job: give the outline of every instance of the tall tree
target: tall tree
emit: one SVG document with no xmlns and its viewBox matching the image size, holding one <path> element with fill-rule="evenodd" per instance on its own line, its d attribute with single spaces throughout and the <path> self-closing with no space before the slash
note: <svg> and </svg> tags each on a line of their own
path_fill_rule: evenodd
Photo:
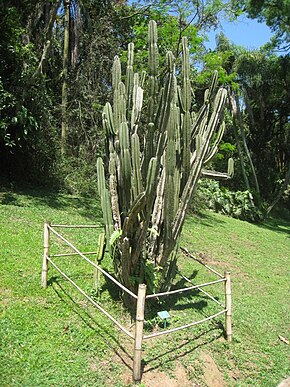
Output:
<svg viewBox="0 0 290 387">
<path fill-rule="evenodd" d="M 290 85 L 290 59 L 288 56 L 280 57 L 273 55 L 268 55 L 261 52 L 246 52 L 246 51 L 238 57 L 235 64 L 240 83 L 244 88 L 247 101 L 246 106 L 250 129 L 249 144 L 251 150 L 254 155 L 254 162 L 256 166 L 263 196 L 268 199 L 271 199 L 287 172 L 290 160 L 290 125 L 289 121 L 290 111 L 290 95 L 289 91 Z"/>
<path fill-rule="evenodd" d="M 99 113 L 110 90 L 109 84 L 111 64 L 114 56 L 132 31 L 127 17 L 131 8 L 117 2 L 95 0 L 82 2 L 80 7 L 76 1 L 70 0 L 70 43 L 64 46 L 64 8 L 61 0 L 50 2 L 43 0 L 36 0 L 17 2 L 11 0 L 6 2 L 6 7 L 0 9 L 0 22 L 3 33 L 0 38 L 0 71 L 1 75 L 0 90 L 1 109 L 0 126 L 0 154 L 1 164 L 6 166 L 0 172 L 6 171 L 12 176 L 24 176 L 34 179 L 46 171 L 46 175 L 59 177 L 63 180 L 66 176 L 78 174 L 75 161 L 71 169 L 59 170 L 59 154 L 62 122 L 69 126 L 66 141 L 69 156 L 77 157 L 73 160 L 80 160 L 79 156 L 81 151 L 88 165 L 93 164 L 96 151 L 102 152 L 102 130 L 97 130 L 100 126 Z M 64 56 L 69 46 L 69 55 Z M 70 63 L 69 72 L 65 70 Z M 70 163 L 66 162 L 65 166 L 69 167 Z"/>
<path fill-rule="evenodd" d="M 271 202 L 278 194 L 287 174 L 290 157 L 289 151 L 290 147 L 289 136 L 290 97 L 289 90 L 290 83 L 289 64 L 289 56 L 278 56 L 264 50 L 257 50 L 251 51 L 233 44 L 221 33 L 217 40 L 217 47 L 215 51 L 208 53 L 205 57 L 205 66 L 199 77 L 199 83 L 203 84 L 211 71 L 218 68 L 220 75 L 220 80 L 229 87 L 229 98 L 233 119 L 232 123 L 228 121 L 228 129 L 225 139 L 232 142 L 231 126 L 233 130 L 235 144 L 237 148 L 246 188 L 261 194 L 262 198 Z M 237 166 L 237 176 L 239 171 Z"/>
<path fill-rule="evenodd" d="M 68 126 L 68 113 L 67 109 L 68 99 L 68 80 L 70 45 L 70 12 L 71 0 L 64 0 L 64 32 L 63 55 L 63 65 L 62 76 L 63 80 L 62 89 L 61 114 L 62 112 L 61 133 L 61 151 L 64 156 L 65 153 L 67 140 Z"/>
<path fill-rule="evenodd" d="M 49 11 L 45 14 L 43 10 L 46 2 L 33 0 L 25 2 L 6 1 L 5 7 L 0 8 L 1 30 L 5 32 L 1 34 L 0 55 L 1 92 L 0 90 L 1 106 L 0 141 L 1 173 L 14 174 L 14 178 L 25 175 L 27 178 L 41 175 L 34 172 L 38 169 L 47 173 L 54 161 L 55 143 L 54 129 L 55 119 L 52 114 L 52 109 L 57 100 L 53 91 L 49 89 L 44 75 L 45 61 L 42 38 L 43 32 L 48 30 L 49 20 Z"/>
<path fill-rule="evenodd" d="M 289 0 L 278 0 L 274 1 L 264 0 L 233 0 L 233 5 L 237 7 L 240 11 L 244 12 L 251 18 L 255 18 L 259 21 L 264 22 L 268 25 L 275 34 L 274 38 L 272 40 L 273 45 L 279 47 L 283 50 L 288 51 L 290 50 L 290 5 Z"/>
</svg>

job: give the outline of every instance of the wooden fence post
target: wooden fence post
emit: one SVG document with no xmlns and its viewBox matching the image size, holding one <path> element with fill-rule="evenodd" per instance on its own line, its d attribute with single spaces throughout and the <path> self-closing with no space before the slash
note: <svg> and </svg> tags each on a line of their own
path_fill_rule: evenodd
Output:
<svg viewBox="0 0 290 387">
<path fill-rule="evenodd" d="M 232 340 L 232 326 L 231 319 L 232 311 L 231 292 L 231 287 L 230 272 L 225 272 L 224 275 L 226 280 L 225 283 L 225 296 L 226 316 L 225 320 L 226 330 L 226 336 L 228 341 L 231 342 Z"/>
<path fill-rule="evenodd" d="M 50 235 L 48 225 L 49 227 L 49 223 L 45 221 L 44 226 L 44 250 L 42 268 L 42 287 L 45 288 L 47 287 L 47 278 L 48 266 L 48 262 L 47 258 L 49 254 L 49 239 Z"/>
<path fill-rule="evenodd" d="M 145 300 L 146 294 L 146 284 L 139 284 L 138 293 L 137 305 L 136 312 L 135 338 L 134 345 L 134 349 L 133 372 L 133 381 L 136 382 L 141 380 L 141 371 L 142 349 L 144 319 Z"/>
</svg>

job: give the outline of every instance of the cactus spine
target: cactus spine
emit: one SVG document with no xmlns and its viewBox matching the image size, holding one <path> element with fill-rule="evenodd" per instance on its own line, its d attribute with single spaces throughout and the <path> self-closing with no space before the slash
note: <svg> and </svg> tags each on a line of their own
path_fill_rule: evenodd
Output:
<svg viewBox="0 0 290 387">
<path fill-rule="evenodd" d="M 198 181 L 202 176 L 226 178 L 233 174 L 233 161 L 229 160 L 228 173 L 221 173 L 205 170 L 205 166 L 215 155 L 224 132 L 223 113 L 227 94 L 224 88 L 217 89 L 217 73 L 214 73 L 211 85 L 204 95 L 204 102 L 198 112 L 192 112 L 192 94 L 190 80 L 190 64 L 187 38 L 182 38 L 182 54 L 181 85 L 177 85 L 175 70 L 175 58 L 171 52 L 167 53 L 167 71 L 163 86 L 159 84 L 158 65 L 157 27 L 153 20 L 149 24 L 148 39 L 148 75 L 134 73 L 134 44 L 129 44 L 125 85 L 121 79 L 121 66 L 119 58 L 115 58 L 112 71 L 113 107 L 108 102 L 104 107 L 102 119 L 109 146 L 109 190 L 107 189 L 103 164 L 100 158 L 97 163 L 98 186 L 103 214 L 107 247 L 112 256 L 116 273 L 127 288 L 135 291 L 138 282 L 146 281 L 151 291 L 169 288 L 176 264 L 178 243 L 187 209 L 196 189 Z M 113 253 L 108 243 L 113 230 L 120 230 Z M 160 281 L 157 285 L 152 279 L 156 273 L 154 266 L 161 271 Z M 143 105 L 144 87 L 147 87 L 147 103 Z"/>
</svg>

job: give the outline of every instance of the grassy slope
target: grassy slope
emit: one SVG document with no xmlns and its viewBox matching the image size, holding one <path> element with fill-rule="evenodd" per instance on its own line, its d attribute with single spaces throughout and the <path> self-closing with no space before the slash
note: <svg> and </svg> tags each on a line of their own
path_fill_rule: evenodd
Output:
<svg viewBox="0 0 290 387">
<path fill-rule="evenodd" d="M 212 349 L 216 360 L 221 367 L 229 370 L 228 375 L 233 375 L 238 378 L 233 385 L 268 386 L 275 386 L 280 379 L 289 375 L 289 347 L 280 341 L 278 336 L 289 337 L 289 280 L 290 234 L 290 226 L 282 220 L 270 220 L 259 226 L 229 218 L 216 214 L 209 214 L 203 218 L 194 220 L 188 219 L 184 238 L 186 244 L 194 249 L 207 253 L 217 261 L 219 268 L 229 269 L 232 274 L 233 302 L 234 311 L 233 316 L 234 343 L 230 346 L 215 342 Z"/>
<path fill-rule="evenodd" d="M 65 385 L 80 386 L 125 385 L 122 376 L 127 368 L 118 357 L 130 365 L 131 344 L 99 313 L 93 310 L 75 290 L 51 269 L 49 276 L 52 280 L 47 290 L 42 290 L 40 286 L 42 245 L 42 226 L 45 219 L 71 224 L 94 223 L 100 219 L 99 208 L 94 200 L 38 192 L 34 190 L 14 193 L 3 190 L 0 194 L 0 309 L 1 314 L 0 337 L 0 382 L 6 386 Z M 182 245 L 199 254 L 220 272 L 228 268 L 232 273 L 233 301 L 234 308 L 233 324 L 234 342 L 229 346 L 221 336 L 222 332 L 218 324 L 210 324 L 145 344 L 145 369 L 167 369 L 169 373 L 178 358 L 185 366 L 189 377 L 203 384 L 202 369 L 199 353 L 205 350 L 215 359 L 229 386 L 273 386 L 290 373 L 288 364 L 289 346 L 279 340 L 278 334 L 289 339 L 287 323 L 289 319 L 288 281 L 287 272 L 290 253 L 289 224 L 273 219 L 259 226 L 224 217 L 216 214 L 207 213 L 199 218 L 188 218 L 183 234 Z M 197 312 L 205 315 L 215 310 L 199 295 L 174 300 L 163 306 L 170 309 L 172 326 L 196 320 Z M 90 291 L 92 282 L 89 269 L 83 265 L 77 266 L 74 260 L 63 259 L 58 261 L 84 288 Z M 124 325 L 129 326 L 129 318 L 117 300 L 112 300 L 109 294 L 110 288 L 105 285 L 101 304 L 124 320 Z M 197 283 L 211 278 L 191 261 L 180 258 L 180 269 Z M 67 236 L 88 250 L 95 249 L 96 235 L 76 233 Z M 156 320 L 149 312 L 147 327 L 156 329 Z M 213 294 L 221 297 L 222 290 L 213 289 Z M 119 338 L 122 342 L 122 348 L 117 344 Z"/>
</svg>

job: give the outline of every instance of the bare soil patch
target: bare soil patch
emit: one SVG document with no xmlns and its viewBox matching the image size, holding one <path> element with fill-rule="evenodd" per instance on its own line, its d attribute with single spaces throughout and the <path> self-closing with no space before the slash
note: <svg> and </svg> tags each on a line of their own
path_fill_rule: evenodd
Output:
<svg viewBox="0 0 290 387">
<path fill-rule="evenodd" d="M 204 369 L 204 378 L 205 384 L 209 387 L 226 387 L 222 372 L 219 370 L 214 360 L 209 354 L 205 352 L 201 352 L 200 357 L 203 363 Z"/>
<path fill-rule="evenodd" d="M 191 387 L 194 385 L 192 381 L 189 380 L 185 370 L 180 364 L 171 373 L 172 377 L 165 373 L 157 370 L 151 371 L 147 373 L 145 372 L 143 373 L 142 382 L 148 387 Z"/>
</svg>

